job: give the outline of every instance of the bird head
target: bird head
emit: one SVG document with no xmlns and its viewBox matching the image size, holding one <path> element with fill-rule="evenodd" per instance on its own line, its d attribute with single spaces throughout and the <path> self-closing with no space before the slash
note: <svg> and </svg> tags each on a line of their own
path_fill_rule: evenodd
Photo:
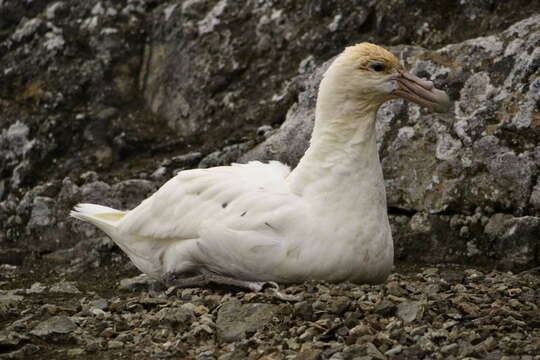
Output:
<svg viewBox="0 0 540 360">
<path fill-rule="evenodd" d="M 450 107 L 450 100 L 445 92 L 435 88 L 432 82 L 418 77 L 405 70 L 395 56 L 382 47 L 369 43 L 361 43 L 346 48 L 344 52 L 336 58 L 325 77 L 330 76 L 334 85 L 333 90 L 354 98 L 360 98 L 378 106 L 391 99 L 402 98 L 411 101 L 436 112 L 447 112 Z"/>
</svg>

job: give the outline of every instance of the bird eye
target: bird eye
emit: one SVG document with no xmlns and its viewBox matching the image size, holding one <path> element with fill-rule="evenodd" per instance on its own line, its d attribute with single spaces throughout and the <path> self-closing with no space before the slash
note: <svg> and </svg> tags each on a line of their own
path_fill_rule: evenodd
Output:
<svg viewBox="0 0 540 360">
<path fill-rule="evenodd" d="M 385 65 L 381 63 L 377 62 L 373 63 L 372 62 L 369 66 L 369 69 L 376 72 L 381 72 L 385 70 Z"/>
</svg>

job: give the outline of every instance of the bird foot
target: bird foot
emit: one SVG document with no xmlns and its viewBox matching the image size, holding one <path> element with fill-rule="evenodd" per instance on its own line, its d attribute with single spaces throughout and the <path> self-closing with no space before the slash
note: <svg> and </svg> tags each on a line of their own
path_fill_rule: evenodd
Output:
<svg viewBox="0 0 540 360">
<path fill-rule="evenodd" d="M 264 284 L 268 289 L 269 287 L 270 292 L 273 296 L 275 298 L 279 300 L 291 302 L 297 302 L 301 300 L 301 298 L 297 296 L 293 295 L 285 294 L 280 291 L 279 290 L 279 285 L 275 282 L 267 282 Z"/>
<path fill-rule="evenodd" d="M 279 291 L 279 285 L 275 282 L 269 282 L 249 281 L 237 279 L 220 275 L 206 271 L 201 274 L 189 277 L 178 277 L 177 274 L 171 273 L 167 274 L 164 279 L 165 284 L 170 288 L 168 292 L 169 293 L 178 288 L 203 287 L 211 283 L 234 286 L 256 292 L 259 292 L 265 289 L 269 289 L 274 298 L 284 301 L 300 301 L 299 297 L 292 295 L 285 294 Z"/>
<path fill-rule="evenodd" d="M 237 279 L 220 275 L 206 271 L 205 270 L 202 274 L 189 277 L 178 277 L 178 274 L 172 273 L 167 274 L 163 280 L 168 287 L 180 288 L 199 287 L 206 286 L 211 283 L 233 286 L 257 292 L 261 291 L 265 287 L 266 282 L 249 281 Z"/>
</svg>

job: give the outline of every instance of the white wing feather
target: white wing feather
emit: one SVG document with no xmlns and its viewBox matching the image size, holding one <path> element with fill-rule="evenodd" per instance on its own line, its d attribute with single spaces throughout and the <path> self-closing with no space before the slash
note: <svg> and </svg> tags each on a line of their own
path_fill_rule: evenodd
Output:
<svg viewBox="0 0 540 360">
<path fill-rule="evenodd" d="M 243 204 L 246 208 L 239 213 L 247 212 L 258 213 L 262 207 L 270 210 L 276 203 L 269 198 L 278 199 L 290 194 L 285 178 L 290 171 L 289 167 L 276 161 L 266 164 L 254 161 L 247 164 L 236 164 L 208 169 L 196 169 L 183 171 L 163 185 L 159 190 L 126 215 L 118 224 L 118 229 L 121 233 L 159 239 L 175 240 L 199 238 L 203 223 L 207 221 L 217 222 L 226 220 L 233 208 L 238 212 L 238 207 Z M 206 223 L 205 227 L 212 226 Z"/>
</svg>

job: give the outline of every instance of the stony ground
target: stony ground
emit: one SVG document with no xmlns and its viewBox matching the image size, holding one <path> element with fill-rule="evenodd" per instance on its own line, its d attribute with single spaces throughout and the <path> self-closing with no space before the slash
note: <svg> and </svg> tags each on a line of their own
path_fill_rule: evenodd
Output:
<svg viewBox="0 0 540 360">
<path fill-rule="evenodd" d="M 121 254 L 111 252 L 91 270 L 81 268 L 80 264 L 45 266 L 43 260 L 21 266 L 1 265 L 0 274 L 0 359 L 144 359 L 153 358 L 198 359 L 530 359 L 540 359 L 539 270 L 517 273 L 445 265 L 438 267 L 416 267 L 400 264 L 385 284 L 359 286 L 347 283 L 337 285 L 315 282 L 285 287 L 281 291 L 292 299 L 287 301 L 281 300 L 269 289 L 262 293 L 245 292 L 228 288 L 167 290 L 137 274 Z"/>
</svg>

